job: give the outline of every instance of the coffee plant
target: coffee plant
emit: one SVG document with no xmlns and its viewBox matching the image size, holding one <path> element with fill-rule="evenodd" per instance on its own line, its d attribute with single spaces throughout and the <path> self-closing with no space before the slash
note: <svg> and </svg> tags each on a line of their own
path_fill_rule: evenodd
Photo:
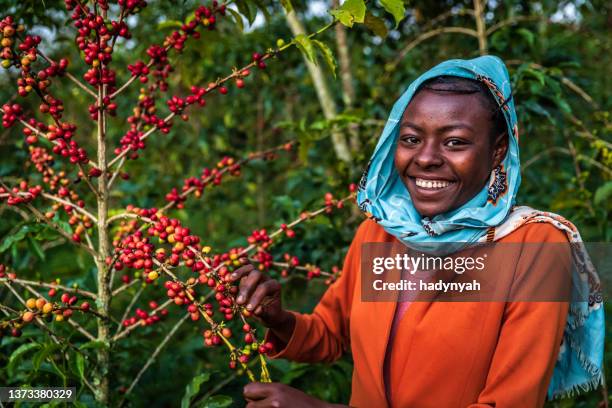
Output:
<svg viewBox="0 0 612 408">
<path fill-rule="evenodd" d="M 288 141 L 279 146 L 248 154 L 243 158 L 223 157 L 211 168 L 203 168 L 199 175 L 186 178 L 181 187 L 174 188 L 165 195 L 166 204 L 147 209 L 129 205 L 122 211 L 111 210 L 113 188 L 130 175 L 124 171 L 130 161 L 146 157 L 147 139 L 157 133 L 168 134 L 176 120 L 187 121 L 195 109 L 205 108 L 207 101 L 247 87 L 278 55 L 296 44 L 312 58 L 314 43 L 329 60 L 330 50 L 314 37 L 332 26 L 333 22 L 313 34 L 257 52 L 240 68 L 229 69 L 227 75 L 205 84 L 193 84 L 187 94 L 173 94 L 168 81 L 174 70 L 173 58 L 192 42 L 202 41 L 235 12 L 217 1 L 197 7 L 188 19 L 160 43 L 148 46 L 144 60 L 137 60 L 122 68 L 113 62 L 114 51 L 133 36 L 126 21 L 148 6 L 145 0 L 65 0 L 65 8 L 70 14 L 81 61 L 49 58 L 41 49 L 42 40 L 9 14 L 0 21 L 2 67 L 17 76 L 15 98 L 1 106 L 3 127 L 20 126 L 29 155 L 27 171 L 17 183 L 0 180 L 0 197 L 7 205 L 18 207 L 36 220 L 2 242 L 6 246 L 32 232 L 53 239 L 61 236 L 89 255 L 96 266 L 96 288 L 62 284 L 49 275 L 41 282 L 22 278 L 8 265 L 0 265 L 0 280 L 17 303 L 0 305 L 5 317 L 0 323 L 0 336 L 24 337 L 24 329 L 35 325 L 53 341 L 46 345 L 26 341 L 12 356 L 39 349 L 33 360 L 36 369 L 47 359 L 64 379 L 55 353 L 60 350 L 66 363 L 75 367 L 82 383 L 101 405 L 121 401 L 111 392 L 111 358 L 123 339 L 142 327 L 164 323 L 170 313 L 185 314 L 169 332 L 170 336 L 185 319 L 202 326 L 202 346 L 225 349 L 228 366 L 252 381 L 271 381 L 265 355 L 273 350 L 252 321 L 250 312 L 234 302 L 237 286 L 226 281 L 229 273 L 249 260 L 264 272 L 277 268 L 280 279 L 295 274 L 331 283 L 340 272 L 336 266 L 327 272 L 288 253 L 274 254 L 276 241 L 296 237 L 295 226 L 343 207 L 356 188 L 352 183 L 343 199 L 327 193 L 321 208 L 303 211 L 298 219 L 288 221 L 271 230 L 257 228 L 247 239 L 247 245 L 216 251 L 179 219 L 172 216 L 172 210 L 183 208 L 186 199 L 200 197 L 205 190 L 219 185 L 228 177 L 239 177 L 242 167 L 255 160 L 271 160 L 280 154 L 291 154 L 296 142 Z M 64 103 L 53 90 L 59 86 L 71 86 L 90 97 L 86 115 L 95 123 L 96 150 L 90 152 L 78 142 L 79 127 L 65 117 Z M 142 85 L 133 113 L 125 119 L 123 134 L 116 140 L 110 137 L 109 118 L 118 115 L 118 101 L 129 86 Z M 135 295 L 123 312 L 112 307 L 113 300 L 128 293 L 126 289 L 139 284 L 143 291 L 154 291 L 159 297 L 141 308 Z M 54 327 L 61 323 L 70 325 L 75 332 L 69 339 L 55 333 Z M 19 105 L 22 98 L 38 99 L 38 112 L 30 111 Z M 71 74 L 72 65 L 79 63 L 87 67 L 83 75 Z M 83 327 L 83 320 L 96 319 L 97 333 Z M 124 396 L 130 393 L 142 374 L 142 370 L 129 386 L 121 390 Z M 352 18 L 350 8 L 339 9 L 342 19 Z M 144 368 L 156 357 L 159 347 Z M 96 354 L 87 352 L 90 344 Z M 121 82 L 125 72 L 130 76 Z"/>
</svg>

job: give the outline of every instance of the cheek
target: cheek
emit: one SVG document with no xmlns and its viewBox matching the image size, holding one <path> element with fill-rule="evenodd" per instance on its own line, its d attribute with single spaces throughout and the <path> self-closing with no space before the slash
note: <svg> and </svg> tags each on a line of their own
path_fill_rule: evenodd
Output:
<svg viewBox="0 0 612 408">
<path fill-rule="evenodd" d="M 464 185 L 473 185 L 476 187 L 480 188 L 483 181 L 486 180 L 490 172 L 490 159 L 482 152 L 472 151 L 456 155 L 449 162 L 455 172 L 461 180 Z"/>
<path fill-rule="evenodd" d="M 398 145 L 395 152 L 394 158 L 395 166 L 398 168 L 405 168 L 412 159 L 414 155 L 414 151 Z"/>
</svg>

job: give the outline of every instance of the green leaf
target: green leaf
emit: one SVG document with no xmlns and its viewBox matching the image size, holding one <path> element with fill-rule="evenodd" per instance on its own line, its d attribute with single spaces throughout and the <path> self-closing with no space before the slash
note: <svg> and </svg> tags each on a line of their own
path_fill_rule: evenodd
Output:
<svg viewBox="0 0 612 408">
<path fill-rule="evenodd" d="M 31 251 L 33 252 L 38 256 L 41 261 L 45 261 L 45 255 L 43 250 L 39 243 L 30 236 L 28 236 L 28 245 Z"/>
<path fill-rule="evenodd" d="M 330 48 L 324 43 L 318 40 L 311 40 L 317 46 L 326 62 L 330 69 L 335 79 L 336 76 L 336 62 L 333 54 Z"/>
<path fill-rule="evenodd" d="M 341 23 L 346 26 L 350 28 L 353 28 L 354 18 L 351 13 L 345 10 L 342 10 L 338 9 L 336 10 L 331 10 L 330 13 Z"/>
<path fill-rule="evenodd" d="M 79 348 L 80 350 L 91 349 L 98 349 L 107 348 L 108 346 L 105 342 L 97 340 L 93 340 L 88 342 L 87 342 L 80 346 Z"/>
<path fill-rule="evenodd" d="M 268 22 L 271 18 L 271 16 L 266 6 L 262 0 L 250 0 L 252 1 L 256 4 L 256 8 L 257 8 L 261 11 L 264 16 L 265 21 Z M 256 13 L 254 14 L 257 14 L 257 10 Z"/>
<path fill-rule="evenodd" d="M 244 31 L 244 26 L 243 19 L 242 15 L 235 10 L 227 6 L 226 10 L 229 11 L 238 27 L 239 27 L 240 31 Z"/>
<path fill-rule="evenodd" d="M 249 23 L 249 25 L 253 24 L 254 21 L 256 17 L 256 10 L 252 10 L 250 2 L 243 0 L 238 0 L 234 3 L 237 5 L 238 9 L 247 19 Z"/>
<path fill-rule="evenodd" d="M 57 213 L 53 220 L 56 224 L 60 226 L 65 232 L 71 235 L 73 234 L 72 228 L 69 223 L 59 218 L 59 214 L 58 216 Z"/>
<path fill-rule="evenodd" d="M 383 19 L 375 16 L 369 11 L 367 11 L 365 17 L 364 24 L 376 35 L 382 38 L 384 38 L 387 36 L 388 32 L 387 28 Z"/>
<path fill-rule="evenodd" d="M 596 190 L 594 197 L 594 204 L 598 206 L 604 204 L 609 201 L 609 199 L 612 195 L 612 181 L 608 181 L 603 185 Z"/>
<path fill-rule="evenodd" d="M 34 370 L 37 371 L 39 370 L 40 366 L 44 360 L 60 348 L 60 345 L 56 343 L 49 343 L 35 354 L 32 360 Z"/>
<path fill-rule="evenodd" d="M 207 382 L 210 378 L 210 374 L 206 372 L 198 375 L 192 379 L 192 381 L 186 386 L 185 393 L 181 401 L 181 408 L 189 408 L 191 399 L 199 393 L 200 389 L 202 383 Z"/>
<path fill-rule="evenodd" d="M 40 344 L 36 343 L 26 343 L 17 348 L 11 355 L 8 362 L 7 367 L 8 372 L 10 377 L 13 377 L 15 374 L 14 369 L 15 367 L 26 353 L 32 350 L 41 348 Z"/>
<path fill-rule="evenodd" d="M 527 108 L 528 110 L 545 117 L 555 126 L 558 125 L 556 121 L 548 111 L 543 106 L 538 103 L 534 101 L 528 100 L 526 100 L 523 104 L 523 106 Z"/>
<path fill-rule="evenodd" d="M 405 8 L 402 0 L 380 0 L 381 3 L 384 9 L 391 14 L 392 14 L 395 20 L 395 28 L 397 27 L 400 21 L 404 18 L 405 14 Z"/>
<path fill-rule="evenodd" d="M 0 245 L 0 253 L 4 252 L 16 243 L 25 239 L 28 233 L 32 231 L 32 224 L 25 224 L 15 233 L 7 236 Z"/>
<path fill-rule="evenodd" d="M 534 33 L 529 30 L 524 28 L 517 29 L 517 33 L 523 37 L 529 45 L 531 48 L 534 44 L 535 37 Z"/>
<path fill-rule="evenodd" d="M 315 51 L 312 41 L 306 35 L 300 34 L 293 38 L 298 48 L 307 58 L 307 59 L 316 64 L 316 60 Z"/>
<path fill-rule="evenodd" d="M 171 28 L 174 29 L 179 29 L 183 26 L 182 22 L 174 20 L 167 20 L 157 24 L 157 29 L 160 30 Z"/>
<path fill-rule="evenodd" d="M 74 358 L 76 372 L 79 376 L 80 379 L 84 379 L 85 365 L 85 360 L 82 354 L 78 353 L 77 352 L 75 359 Z"/>
<path fill-rule="evenodd" d="M 353 15 L 355 22 L 363 24 L 366 10 L 366 8 L 364 0 L 346 0 L 339 9 L 342 9 L 348 11 Z"/>
<path fill-rule="evenodd" d="M 282 6 L 286 12 L 287 13 L 291 12 L 293 10 L 293 6 L 292 5 L 291 0 L 282 0 L 280 1 Z"/>
<path fill-rule="evenodd" d="M 298 148 L 298 156 L 300 160 L 301 161 L 305 164 L 308 163 L 308 154 L 313 145 L 313 141 L 309 139 L 305 139 L 305 140 L 300 139 L 299 145 Z"/>
<path fill-rule="evenodd" d="M 214 395 L 207 399 L 202 406 L 204 408 L 225 408 L 231 406 L 234 400 L 230 397 L 225 395 Z"/>
<path fill-rule="evenodd" d="M 354 23 L 364 23 L 366 8 L 364 0 L 347 0 L 337 9 L 329 11 L 333 16 L 345 26 L 352 27 Z"/>
<path fill-rule="evenodd" d="M 558 107 L 564 112 L 568 114 L 571 114 L 572 112 L 571 106 L 563 99 L 559 97 L 555 98 L 555 102 L 556 102 Z"/>
<path fill-rule="evenodd" d="M 533 77 L 539 81 L 541 85 L 545 85 L 545 76 L 541 71 L 527 67 L 527 68 L 524 69 L 524 73 L 529 75 Z"/>
</svg>

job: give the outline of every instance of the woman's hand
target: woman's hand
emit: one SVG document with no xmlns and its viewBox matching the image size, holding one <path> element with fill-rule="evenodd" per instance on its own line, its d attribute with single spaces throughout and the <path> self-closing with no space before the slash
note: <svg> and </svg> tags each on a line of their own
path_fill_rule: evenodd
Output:
<svg viewBox="0 0 612 408">
<path fill-rule="evenodd" d="M 283 309 L 281 302 L 281 286 L 279 282 L 269 277 L 254 267 L 251 263 L 247 263 L 234 271 L 229 277 L 230 282 L 240 280 L 239 289 L 236 299 L 237 305 L 246 305 L 246 309 L 260 319 L 263 324 L 274 332 L 283 342 L 287 343 L 292 335 L 295 324 L 295 318 L 293 314 Z"/>
<path fill-rule="evenodd" d="M 282 408 L 286 407 L 297 408 L 320 408 L 345 407 L 341 405 L 327 403 L 312 397 L 292 387 L 279 383 L 250 383 L 244 387 L 243 394 L 248 403 L 246 408 Z"/>
</svg>

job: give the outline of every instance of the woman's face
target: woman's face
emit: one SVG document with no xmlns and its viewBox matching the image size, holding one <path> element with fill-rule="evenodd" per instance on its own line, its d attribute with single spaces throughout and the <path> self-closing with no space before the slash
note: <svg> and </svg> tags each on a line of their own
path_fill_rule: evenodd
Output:
<svg viewBox="0 0 612 408">
<path fill-rule="evenodd" d="M 417 211 L 424 217 L 430 217 L 459 208 L 478 193 L 489 179 L 490 172 L 502 162 L 507 149 L 507 138 L 505 134 L 500 135 L 494 140 L 490 135 L 493 124 L 491 117 L 480 94 L 447 94 L 434 92 L 424 89 L 411 100 L 402 117 L 395 156 L 395 166 L 403 182 L 407 188 Z"/>
</svg>

